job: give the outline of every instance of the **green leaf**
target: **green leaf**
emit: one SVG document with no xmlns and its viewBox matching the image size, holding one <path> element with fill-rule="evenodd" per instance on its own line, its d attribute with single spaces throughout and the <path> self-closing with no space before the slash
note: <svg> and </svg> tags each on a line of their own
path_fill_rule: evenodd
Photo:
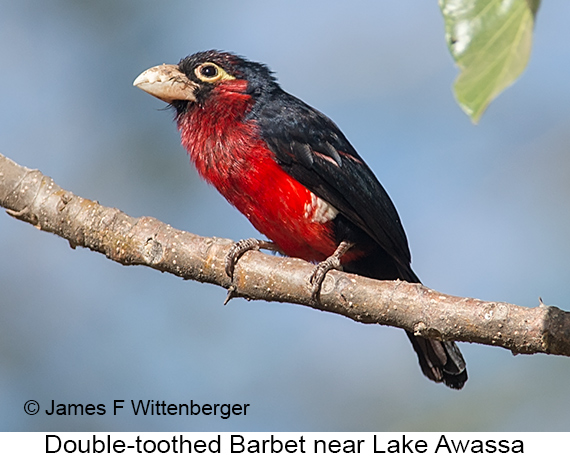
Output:
<svg viewBox="0 0 570 457">
<path fill-rule="evenodd" d="M 455 96 L 462 109 L 470 116 L 473 122 L 477 123 L 490 102 L 517 79 L 527 65 L 531 50 L 533 27 L 540 0 L 439 0 L 445 23 L 445 34 L 449 49 L 461 71 L 454 84 Z"/>
</svg>

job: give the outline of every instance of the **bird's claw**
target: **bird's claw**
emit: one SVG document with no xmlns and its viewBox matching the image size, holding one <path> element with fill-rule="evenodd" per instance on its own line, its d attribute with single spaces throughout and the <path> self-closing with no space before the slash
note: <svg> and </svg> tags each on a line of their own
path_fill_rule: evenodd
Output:
<svg viewBox="0 0 570 457">
<path fill-rule="evenodd" d="M 341 258 L 350 248 L 354 246 L 354 242 L 342 241 L 333 254 L 323 261 L 318 264 L 313 271 L 309 279 L 311 286 L 312 292 L 311 296 L 313 301 L 318 304 L 320 303 L 320 295 L 322 284 L 328 271 L 335 269 L 336 270 L 342 270 Z"/>
<path fill-rule="evenodd" d="M 228 291 L 225 299 L 223 303 L 224 306 L 228 304 L 230 300 L 236 296 L 236 286 L 232 284 L 228 289 Z"/>
<path fill-rule="evenodd" d="M 275 244 L 269 241 L 260 240 L 253 238 L 246 239 L 243 239 L 235 243 L 228 252 L 225 259 L 225 271 L 229 278 L 233 280 L 233 277 L 235 266 L 242 255 L 248 251 L 252 250 L 267 249 L 277 251 L 277 248 Z"/>
<path fill-rule="evenodd" d="M 322 284 L 328 271 L 335 269 L 340 271 L 341 267 L 340 258 L 333 255 L 325 260 L 317 264 L 310 277 L 309 282 L 311 285 L 312 294 L 311 295 L 313 301 L 320 304 L 320 295 Z"/>
</svg>

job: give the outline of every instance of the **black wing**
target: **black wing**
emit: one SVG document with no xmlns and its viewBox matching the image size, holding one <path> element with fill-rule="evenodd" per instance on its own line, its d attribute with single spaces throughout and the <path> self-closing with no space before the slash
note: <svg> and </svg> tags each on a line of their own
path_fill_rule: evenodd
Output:
<svg viewBox="0 0 570 457">
<path fill-rule="evenodd" d="M 397 212 L 389 196 L 373 173 L 332 120 L 295 97 L 279 89 L 264 95 L 265 100 L 259 100 L 249 116 L 257 122 L 262 137 L 276 156 L 277 160 L 286 172 L 320 198 L 328 202 L 349 220 L 364 231 L 401 265 L 409 269 L 411 258 L 407 240 Z"/>
<path fill-rule="evenodd" d="M 416 282 L 420 281 L 410 268 L 411 258 L 406 236 L 395 208 L 390 198 L 375 176 L 336 125 L 328 117 L 278 88 L 265 96 L 264 103 L 258 103 L 249 116 L 258 123 L 261 135 L 275 155 L 278 162 L 286 172 L 322 199 L 330 203 L 348 219 L 365 232 L 401 266 L 398 270 L 403 274 L 400 279 Z M 417 337 L 407 332 L 419 359 L 421 369 L 426 376 L 436 382 L 443 382 L 454 389 L 461 389 L 468 378 L 462 355 L 454 342 L 444 342 Z"/>
</svg>

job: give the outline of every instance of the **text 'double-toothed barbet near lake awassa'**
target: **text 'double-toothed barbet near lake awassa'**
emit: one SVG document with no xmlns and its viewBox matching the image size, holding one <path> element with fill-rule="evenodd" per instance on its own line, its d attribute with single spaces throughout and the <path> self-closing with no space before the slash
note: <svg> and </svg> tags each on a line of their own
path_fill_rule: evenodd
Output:
<svg viewBox="0 0 570 457">
<path fill-rule="evenodd" d="M 319 287 L 328 269 L 341 267 L 347 272 L 382 280 L 403 280 L 414 283 L 421 282 L 410 267 L 411 257 L 406 236 L 394 205 L 376 177 L 334 122 L 323 114 L 282 89 L 267 66 L 226 52 L 208 51 L 187 56 L 176 65 L 159 65 L 144 72 L 135 80 L 134 85 L 174 107 L 181 139 L 200 175 L 211 184 L 284 254 L 319 263 L 311 279 L 315 298 L 319 298 Z M 407 332 L 418 357 L 422 371 L 430 379 L 460 390 L 467 379 L 466 365 L 455 342 L 426 339 Z M 244 249 L 268 245 L 247 240 L 238 245 L 228 263 L 228 273 L 232 273 L 234 261 Z"/>
</svg>

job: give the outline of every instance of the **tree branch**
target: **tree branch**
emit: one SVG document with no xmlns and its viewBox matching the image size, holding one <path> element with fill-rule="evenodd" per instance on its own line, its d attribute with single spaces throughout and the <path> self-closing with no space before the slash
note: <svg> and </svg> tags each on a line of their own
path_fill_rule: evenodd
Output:
<svg viewBox="0 0 570 457">
<path fill-rule="evenodd" d="M 320 305 L 311 301 L 311 290 L 307 281 L 315 266 L 299 259 L 272 256 L 254 251 L 247 252 L 237 263 L 233 284 L 225 273 L 225 257 L 233 242 L 226 239 L 202 237 L 175 229 L 151 217 L 133 218 L 114 208 L 108 208 L 64 190 L 39 171 L 23 167 L 0 154 L 0 206 L 6 208 L 9 215 L 66 239 L 72 247 L 86 247 L 124 265 L 144 265 L 188 279 L 215 284 L 230 290 L 232 295 L 250 299 L 293 303 L 343 315 L 359 322 L 395 326 L 429 338 L 471 342 L 504 347 L 515 353 L 544 353 L 570 356 L 570 313 L 541 303 L 537 308 L 526 308 L 502 302 L 490 302 L 447 295 L 432 290 L 422 285 L 396 281 L 379 281 L 335 271 L 328 273 L 322 288 Z"/>
</svg>

